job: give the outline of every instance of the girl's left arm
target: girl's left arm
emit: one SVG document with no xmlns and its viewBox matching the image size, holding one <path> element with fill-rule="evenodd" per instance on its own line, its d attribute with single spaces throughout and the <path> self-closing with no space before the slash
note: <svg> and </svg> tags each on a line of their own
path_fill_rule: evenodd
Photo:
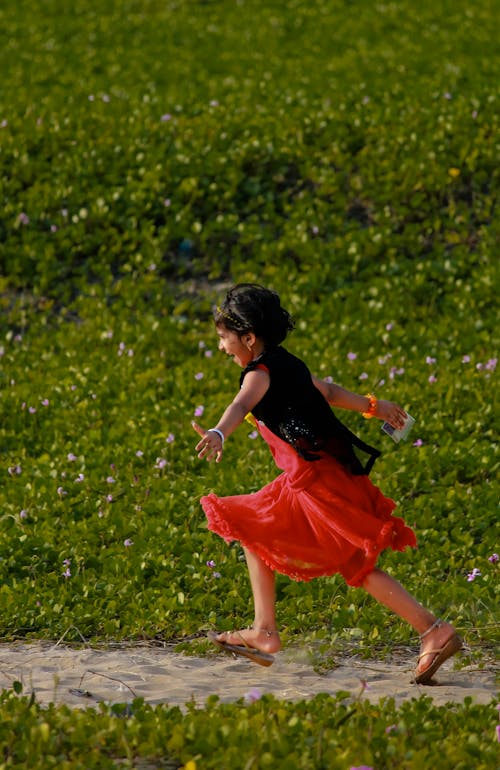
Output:
<svg viewBox="0 0 500 770">
<path fill-rule="evenodd" d="M 334 383 L 330 383 L 313 376 L 313 383 L 332 406 L 344 409 L 356 411 L 362 413 L 368 412 L 370 406 L 370 402 L 367 396 L 358 395 Z M 403 427 L 406 417 L 406 412 L 397 404 L 387 400 L 377 399 L 375 410 L 373 416 L 390 423 L 395 429 L 399 429 Z"/>
<path fill-rule="evenodd" d="M 268 372 L 260 369 L 246 373 L 240 390 L 233 400 L 227 407 L 217 424 L 211 429 L 206 429 L 195 422 L 191 422 L 194 429 L 202 438 L 195 447 L 199 458 L 214 459 L 219 463 L 222 458 L 223 441 L 220 434 L 226 438 L 242 423 L 246 416 L 263 397 L 269 387 L 270 380 Z"/>
</svg>

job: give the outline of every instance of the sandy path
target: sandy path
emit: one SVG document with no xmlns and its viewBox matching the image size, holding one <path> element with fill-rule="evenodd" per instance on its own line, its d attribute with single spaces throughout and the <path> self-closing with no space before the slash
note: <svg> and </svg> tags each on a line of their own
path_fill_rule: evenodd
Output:
<svg viewBox="0 0 500 770">
<path fill-rule="evenodd" d="M 263 668 L 244 659 L 236 659 L 217 651 L 205 657 L 192 657 L 157 647 L 133 646 L 105 649 L 86 647 L 76 649 L 58 644 L 37 642 L 0 645 L 0 688 L 10 689 L 14 681 L 22 681 L 24 694 L 34 692 L 38 703 L 45 704 L 51 702 L 84 708 L 99 702 L 130 702 L 135 697 L 142 697 L 149 704 L 182 705 L 191 700 L 202 706 L 208 696 L 216 694 L 224 702 L 235 701 L 255 691 L 289 700 L 305 699 L 320 693 L 335 694 L 342 689 L 357 697 L 366 681 L 363 697 L 375 702 L 385 696 L 394 698 L 397 703 L 423 695 L 430 696 L 438 706 L 449 702 L 462 702 L 467 695 L 477 704 L 488 704 L 498 696 L 497 673 L 493 667 L 481 669 L 475 665 L 457 669 L 453 661 L 446 662 L 439 672 L 439 686 L 418 686 L 411 683 L 413 660 L 405 656 L 391 661 L 366 660 L 356 657 L 339 659 L 336 667 L 324 674 L 316 674 L 305 651 L 290 649 L 280 653 L 271 667 Z"/>
</svg>

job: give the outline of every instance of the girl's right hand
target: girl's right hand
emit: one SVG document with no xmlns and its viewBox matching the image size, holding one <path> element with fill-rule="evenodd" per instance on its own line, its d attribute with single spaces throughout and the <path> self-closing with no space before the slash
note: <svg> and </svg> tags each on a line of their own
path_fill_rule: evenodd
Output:
<svg viewBox="0 0 500 770">
<path fill-rule="evenodd" d="M 407 416 L 405 411 L 397 404 L 393 402 L 385 400 L 377 400 L 375 415 L 373 415 L 379 419 L 387 421 L 392 427 L 399 430 L 403 428 Z"/>
<path fill-rule="evenodd" d="M 216 462 L 221 462 L 223 451 L 223 443 L 221 438 L 218 433 L 202 428 L 199 424 L 192 420 L 191 424 L 194 430 L 202 437 L 195 448 L 198 453 L 198 457 L 201 459 L 205 458 L 207 461 L 216 460 Z"/>
</svg>

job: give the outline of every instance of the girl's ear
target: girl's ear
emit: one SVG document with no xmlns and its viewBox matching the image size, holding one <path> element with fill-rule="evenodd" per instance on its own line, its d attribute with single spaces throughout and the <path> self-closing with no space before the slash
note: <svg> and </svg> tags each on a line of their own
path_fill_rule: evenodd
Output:
<svg viewBox="0 0 500 770">
<path fill-rule="evenodd" d="M 256 341 L 256 337 L 254 333 L 252 332 L 248 332 L 244 337 L 244 342 L 248 350 L 251 350 L 254 346 Z"/>
</svg>

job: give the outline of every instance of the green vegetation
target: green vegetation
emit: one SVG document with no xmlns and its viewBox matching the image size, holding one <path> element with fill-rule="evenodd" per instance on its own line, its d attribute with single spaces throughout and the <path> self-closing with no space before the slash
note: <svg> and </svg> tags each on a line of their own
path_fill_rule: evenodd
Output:
<svg viewBox="0 0 500 770">
<path fill-rule="evenodd" d="M 0 396 L 3 452 L 0 494 L 0 637 L 88 639 L 176 638 L 248 621 L 249 588 L 238 545 L 228 548 L 206 529 L 198 498 L 211 489 L 230 494 L 256 489 L 275 475 L 267 449 L 244 428 L 228 442 L 222 465 L 200 464 L 193 452 L 192 416 L 203 409 L 202 424 L 213 422 L 236 389 L 238 371 L 218 356 L 209 311 L 229 283 L 255 279 L 278 290 L 299 323 L 287 346 L 306 360 L 313 371 L 362 392 L 370 389 L 399 401 L 418 419 L 409 442 L 397 446 L 357 415 L 342 415 L 356 431 L 385 450 L 372 475 L 418 533 L 419 551 L 385 555 L 380 563 L 437 613 L 454 619 L 469 645 L 465 660 L 482 664 L 497 641 L 498 564 L 489 558 L 499 549 L 495 406 L 498 270 L 498 49 L 492 4 L 455 1 L 380 3 L 317 0 L 280 2 L 75 1 L 70 8 L 59 0 L 18 0 L 0 8 L 0 94 Z M 31 726 L 33 767 L 49 767 L 47 740 L 60 767 L 98 767 L 77 758 L 102 719 L 102 746 L 134 767 L 133 757 L 169 756 L 180 763 L 202 756 L 207 769 L 241 747 L 248 767 L 265 767 L 265 753 L 276 752 L 271 767 L 293 750 L 293 767 L 417 768 L 432 765 L 451 768 L 488 767 L 495 736 L 490 707 L 436 709 L 425 699 L 404 706 L 356 704 L 354 714 L 342 722 L 347 706 L 330 698 L 292 705 L 266 699 L 252 706 L 209 704 L 206 712 L 151 709 L 136 703 L 132 714 L 44 710 L 7 691 L 0 705 L 1 723 Z M 278 614 L 288 643 L 317 645 L 319 652 L 353 641 L 368 654 L 411 639 L 407 626 L 392 620 L 390 640 L 380 638 L 388 613 L 334 577 L 304 585 L 278 579 Z M 12 767 L 29 744 L 20 742 L 6 752 L 3 766 Z M 402 727 L 387 735 L 382 728 L 389 720 Z M 251 759 L 262 734 L 261 763 Z"/>
<path fill-rule="evenodd" d="M 184 713 L 178 708 L 148 707 L 139 699 L 128 705 L 102 706 L 97 710 L 73 711 L 66 707 L 42 709 L 27 698 L 5 693 L 0 702 L 2 717 L 0 736 L 8 762 L 3 767 L 28 766 L 36 770 L 55 767 L 76 770 L 106 770 L 114 767 L 179 769 L 282 768 L 293 770 L 362 768 L 371 767 L 404 770 L 436 766 L 443 770 L 491 770 L 498 752 L 494 739 L 495 709 L 471 705 L 470 698 L 461 706 L 436 707 L 428 697 L 408 702 L 397 709 L 391 699 L 374 706 L 366 702 L 349 705 L 345 702 L 347 693 L 340 693 L 334 698 L 322 694 L 309 701 L 296 704 L 279 701 L 270 696 L 251 704 L 240 701 L 232 705 L 221 704 L 216 698 L 209 699 L 203 710 L 189 705 Z"/>
</svg>

